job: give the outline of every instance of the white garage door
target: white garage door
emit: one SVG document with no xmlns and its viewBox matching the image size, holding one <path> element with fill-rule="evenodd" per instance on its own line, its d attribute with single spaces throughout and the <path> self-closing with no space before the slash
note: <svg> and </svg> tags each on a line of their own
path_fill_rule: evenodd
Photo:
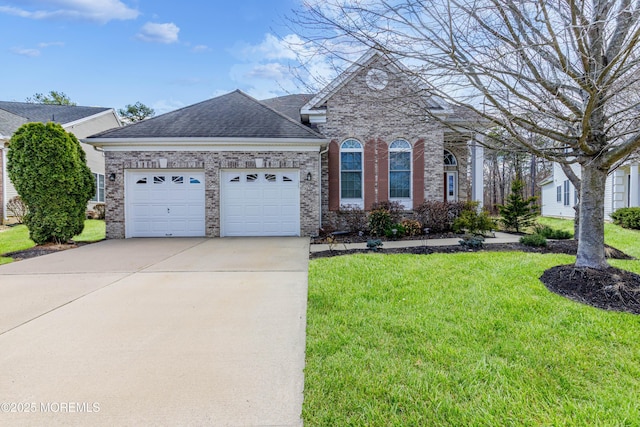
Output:
<svg viewBox="0 0 640 427">
<path fill-rule="evenodd" d="M 241 171 L 223 171 L 221 175 L 221 236 L 300 236 L 300 203 L 299 170 L 243 170 Z"/>
<path fill-rule="evenodd" d="M 204 171 L 157 170 L 155 171 L 126 171 L 125 199 L 126 207 L 126 237 L 162 237 L 205 236 L 205 198 Z"/>
</svg>

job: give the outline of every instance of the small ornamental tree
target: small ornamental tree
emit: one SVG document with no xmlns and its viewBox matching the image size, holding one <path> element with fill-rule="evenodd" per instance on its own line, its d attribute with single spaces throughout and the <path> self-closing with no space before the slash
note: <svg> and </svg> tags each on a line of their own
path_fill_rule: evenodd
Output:
<svg viewBox="0 0 640 427">
<path fill-rule="evenodd" d="M 118 109 L 118 113 L 124 121 L 131 123 L 136 123 L 145 119 L 153 117 L 155 114 L 155 110 L 138 101 L 134 105 L 128 104 L 122 109 Z"/>
<path fill-rule="evenodd" d="M 24 222 L 28 227 L 31 239 L 38 244 L 50 242 L 61 243 L 66 242 L 72 237 L 83 231 L 86 205 L 95 192 L 95 184 L 93 176 L 86 163 L 85 153 L 74 135 L 67 132 L 57 123 L 27 123 L 19 128 L 10 140 L 7 165 L 10 178 L 25 204 L 28 211 L 24 218 Z"/>
<path fill-rule="evenodd" d="M 501 217 L 501 221 L 506 229 L 519 232 L 533 223 L 538 213 L 537 206 L 534 204 L 538 197 L 530 197 L 525 199 L 523 196 L 524 182 L 518 179 L 512 181 L 511 192 L 507 198 L 507 204 L 498 206 Z"/>
</svg>

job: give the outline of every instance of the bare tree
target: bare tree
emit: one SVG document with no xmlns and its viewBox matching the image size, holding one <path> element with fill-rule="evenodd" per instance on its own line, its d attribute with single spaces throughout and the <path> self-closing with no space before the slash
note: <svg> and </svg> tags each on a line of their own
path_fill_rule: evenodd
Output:
<svg viewBox="0 0 640 427">
<path fill-rule="evenodd" d="M 429 95 L 436 96 L 455 107 L 464 107 L 506 131 L 512 144 L 540 157 L 566 165 L 578 163 L 581 171 L 577 267 L 606 268 L 604 245 L 604 212 L 605 180 L 610 169 L 640 146 L 639 98 L 638 94 L 640 22 L 640 3 L 629 0 L 466 0 L 305 0 L 304 6 L 291 19 L 305 39 L 330 56 L 336 45 L 358 45 L 377 49 L 401 61 Z"/>
</svg>

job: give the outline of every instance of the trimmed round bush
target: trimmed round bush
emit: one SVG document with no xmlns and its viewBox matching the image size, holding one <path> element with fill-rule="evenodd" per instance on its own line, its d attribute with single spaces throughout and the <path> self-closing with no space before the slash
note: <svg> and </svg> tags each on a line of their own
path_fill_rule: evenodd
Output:
<svg viewBox="0 0 640 427">
<path fill-rule="evenodd" d="M 543 236 L 548 239 L 559 240 L 563 240 L 570 239 L 574 236 L 571 232 L 559 229 L 555 229 L 551 227 L 546 225 L 536 224 L 534 227 L 534 234 L 538 234 Z"/>
<path fill-rule="evenodd" d="M 533 234 L 531 235 L 526 235 L 521 237 L 519 241 L 524 245 L 534 247 L 543 247 L 547 246 L 547 239 L 543 236 L 539 234 Z"/>
<path fill-rule="evenodd" d="M 621 208 L 617 210 L 610 215 L 616 225 L 622 226 L 623 228 L 634 229 L 640 229 L 640 207 L 629 207 L 625 208 Z"/>
</svg>

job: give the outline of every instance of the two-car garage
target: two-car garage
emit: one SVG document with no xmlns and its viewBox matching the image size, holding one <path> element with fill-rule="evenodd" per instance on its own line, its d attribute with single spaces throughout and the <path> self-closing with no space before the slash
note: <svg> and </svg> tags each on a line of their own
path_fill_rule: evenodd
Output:
<svg viewBox="0 0 640 427">
<path fill-rule="evenodd" d="M 298 103 L 306 103 L 307 95 L 297 95 L 269 105 L 255 99 L 239 90 L 154 117 L 88 137 L 83 140 L 105 153 L 105 186 L 106 238 L 203 236 L 208 237 L 245 236 L 311 236 L 317 233 L 321 223 L 323 170 L 322 153 L 330 141 L 313 127 L 302 122 Z"/>
<path fill-rule="evenodd" d="M 300 236 L 300 199 L 299 170 L 293 169 L 219 170 L 219 190 L 210 193 L 219 197 L 220 236 Z M 130 170 L 125 172 L 125 199 L 126 237 L 169 237 L 206 236 L 207 213 L 205 172 L 194 170 Z"/>
</svg>

